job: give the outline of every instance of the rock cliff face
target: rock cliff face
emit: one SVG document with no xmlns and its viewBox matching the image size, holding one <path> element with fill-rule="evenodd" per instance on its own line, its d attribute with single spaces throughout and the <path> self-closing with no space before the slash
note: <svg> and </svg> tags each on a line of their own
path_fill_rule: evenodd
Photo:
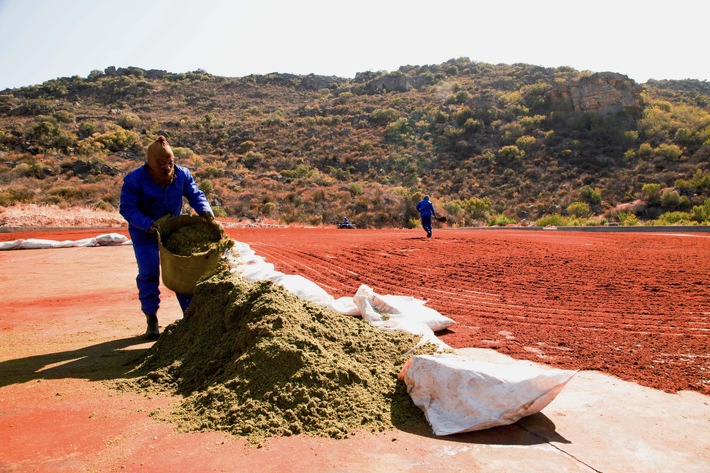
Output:
<svg viewBox="0 0 710 473">
<path fill-rule="evenodd" d="M 418 89 L 429 82 L 425 78 L 418 76 L 412 76 L 397 71 L 392 73 L 384 74 L 370 72 L 356 73 L 355 82 L 365 83 L 364 90 L 368 93 L 377 93 L 385 91 L 404 92 L 414 89 Z"/>
<path fill-rule="evenodd" d="M 547 93 L 547 97 L 556 108 L 569 111 L 608 114 L 620 111 L 635 111 L 642 110 L 641 87 L 625 75 L 607 72 L 593 74 L 576 81 L 556 88 Z"/>
</svg>

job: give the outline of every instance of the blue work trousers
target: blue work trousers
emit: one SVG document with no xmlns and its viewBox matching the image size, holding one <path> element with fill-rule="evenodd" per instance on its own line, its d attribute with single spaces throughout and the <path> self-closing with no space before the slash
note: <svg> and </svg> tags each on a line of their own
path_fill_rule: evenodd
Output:
<svg viewBox="0 0 710 473">
<path fill-rule="evenodd" d="M 429 235 L 432 231 L 432 218 L 431 214 L 423 214 L 420 216 L 421 220 L 422 227 Z"/>
<path fill-rule="evenodd" d="M 142 312 L 147 315 L 156 314 L 159 308 L 160 302 L 160 291 L 159 287 L 160 269 L 159 246 L 158 248 L 157 236 L 140 230 L 129 229 L 135 255 L 138 266 L 138 274 L 136 278 Z M 192 295 L 188 294 L 176 294 L 179 303 L 183 313 L 186 311 L 192 299 Z"/>
</svg>

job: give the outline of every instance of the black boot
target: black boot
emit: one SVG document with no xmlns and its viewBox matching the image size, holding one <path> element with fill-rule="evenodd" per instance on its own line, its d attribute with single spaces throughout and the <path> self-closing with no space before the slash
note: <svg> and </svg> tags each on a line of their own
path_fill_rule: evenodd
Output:
<svg viewBox="0 0 710 473">
<path fill-rule="evenodd" d="M 147 329 L 145 333 L 145 338 L 151 340 L 158 339 L 160 334 L 159 329 L 159 325 L 158 320 L 156 314 L 146 315 L 147 325 Z"/>
</svg>

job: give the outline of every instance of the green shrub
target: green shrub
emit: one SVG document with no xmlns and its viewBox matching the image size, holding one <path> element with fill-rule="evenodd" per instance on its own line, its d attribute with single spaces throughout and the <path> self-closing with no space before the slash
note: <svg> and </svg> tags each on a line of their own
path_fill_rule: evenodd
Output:
<svg viewBox="0 0 710 473">
<path fill-rule="evenodd" d="M 128 113 L 120 116 L 117 122 L 119 126 L 125 129 L 130 130 L 137 128 L 141 125 L 142 121 L 138 115 L 132 113 Z"/>
<path fill-rule="evenodd" d="M 710 197 L 704 201 L 703 205 L 699 206 L 694 206 L 691 211 L 692 218 L 699 223 L 710 223 Z"/>
<path fill-rule="evenodd" d="M 373 123 L 385 125 L 395 121 L 399 116 L 399 112 L 392 108 L 387 108 L 385 109 L 378 109 L 373 111 L 370 115 L 370 119 Z"/>
<path fill-rule="evenodd" d="M 313 169 L 306 165 L 303 164 L 298 166 L 292 170 L 284 170 L 279 173 L 285 178 L 287 182 L 297 179 L 308 179 L 313 175 L 314 171 Z"/>
<path fill-rule="evenodd" d="M 536 142 L 536 138 L 527 134 L 516 139 L 515 144 L 517 147 L 523 150 L 530 150 L 535 146 Z"/>
<path fill-rule="evenodd" d="M 136 132 L 124 129 L 113 125 L 110 130 L 104 133 L 97 133 L 78 142 L 77 147 L 79 151 L 85 154 L 91 154 L 104 149 L 114 152 L 126 151 L 132 148 L 142 147 L 140 137 Z"/>
<path fill-rule="evenodd" d="M 508 145 L 500 148 L 496 155 L 503 163 L 509 163 L 515 160 L 520 159 L 525 155 L 525 152 L 514 145 Z"/>
<path fill-rule="evenodd" d="M 402 143 L 404 139 L 412 130 L 412 128 L 408 121 L 406 117 L 402 117 L 387 125 L 385 133 L 388 140 L 392 142 L 398 143 Z"/>
<path fill-rule="evenodd" d="M 586 202 L 591 205 L 600 205 L 602 198 L 600 189 L 594 189 L 589 186 L 584 186 L 580 191 L 580 197 Z"/>
<path fill-rule="evenodd" d="M 484 127 L 483 123 L 479 120 L 473 118 L 469 118 L 463 123 L 462 127 L 465 132 L 470 134 L 477 133 L 483 131 Z"/>
<path fill-rule="evenodd" d="M 200 190 L 204 192 L 206 194 L 211 194 L 214 190 L 214 186 L 213 182 L 209 179 L 204 179 L 202 180 L 201 180 L 198 186 Z"/>
<path fill-rule="evenodd" d="M 656 220 L 651 223 L 654 225 L 691 225 L 695 223 L 693 216 L 689 213 L 677 211 L 662 213 Z"/>
<path fill-rule="evenodd" d="M 660 197 L 661 188 L 660 184 L 654 183 L 650 183 L 642 185 L 642 195 L 644 200 L 649 203 L 655 203 L 659 201 Z"/>
<path fill-rule="evenodd" d="M 490 198 L 483 198 L 471 197 L 471 198 L 455 202 L 473 219 L 484 219 L 492 209 L 492 204 Z"/>
<path fill-rule="evenodd" d="M 619 219 L 619 223 L 623 226 L 635 226 L 639 224 L 639 219 L 635 214 L 628 212 L 623 212 L 623 211 L 618 214 L 617 218 Z"/>
<path fill-rule="evenodd" d="M 0 190 L 0 206 L 11 206 L 20 203 L 31 203 L 34 198 L 34 193 L 30 190 L 21 186 L 13 186 Z"/>
<path fill-rule="evenodd" d="M 254 149 L 256 145 L 253 141 L 251 141 L 247 140 L 239 144 L 237 148 L 237 153 L 241 154 L 245 154 Z"/>
<path fill-rule="evenodd" d="M 574 217 L 581 218 L 588 218 L 591 214 L 590 206 L 585 202 L 573 202 L 566 209 L 567 213 Z"/>
<path fill-rule="evenodd" d="M 104 200 L 100 200 L 94 204 L 93 207 L 96 210 L 100 210 L 104 211 L 113 212 L 115 209 L 111 204 L 104 201 Z"/>
<path fill-rule="evenodd" d="M 660 198 L 660 202 L 662 207 L 668 209 L 677 209 L 679 206 L 681 201 L 681 197 L 679 192 L 673 189 L 665 189 L 661 194 Z"/>
<path fill-rule="evenodd" d="M 171 147 L 172 150 L 175 157 L 179 159 L 188 159 L 194 156 L 195 153 L 190 148 L 180 147 Z"/>
<path fill-rule="evenodd" d="M 79 137 L 83 139 L 88 137 L 92 135 L 98 131 L 98 128 L 96 124 L 88 122 L 82 122 L 78 127 Z"/>
<path fill-rule="evenodd" d="M 545 215 L 536 220 L 535 223 L 538 227 L 550 227 L 548 226 L 557 227 L 568 227 L 569 220 L 559 214 L 551 214 L 549 215 Z"/>
<path fill-rule="evenodd" d="M 349 187 L 349 189 L 353 196 L 357 196 L 362 195 L 363 191 L 363 187 L 360 185 L 356 183 L 351 183 Z"/>
<path fill-rule="evenodd" d="M 682 154 L 682 150 L 678 145 L 674 144 L 669 144 L 661 143 L 655 150 L 656 154 L 670 159 L 677 160 Z"/>
<path fill-rule="evenodd" d="M 507 226 L 505 225 L 516 223 L 514 219 L 508 217 L 502 214 L 493 214 L 488 220 L 488 225 L 491 226 Z"/>
</svg>

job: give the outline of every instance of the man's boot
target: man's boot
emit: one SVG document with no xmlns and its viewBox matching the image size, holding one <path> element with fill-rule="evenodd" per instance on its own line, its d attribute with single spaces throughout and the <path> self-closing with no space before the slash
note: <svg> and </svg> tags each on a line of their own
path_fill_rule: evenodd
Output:
<svg viewBox="0 0 710 473">
<path fill-rule="evenodd" d="M 157 317 L 157 314 L 146 315 L 147 325 L 147 329 L 145 334 L 145 338 L 150 340 L 154 340 L 159 338 L 160 333 L 159 332 L 159 325 Z"/>
</svg>

